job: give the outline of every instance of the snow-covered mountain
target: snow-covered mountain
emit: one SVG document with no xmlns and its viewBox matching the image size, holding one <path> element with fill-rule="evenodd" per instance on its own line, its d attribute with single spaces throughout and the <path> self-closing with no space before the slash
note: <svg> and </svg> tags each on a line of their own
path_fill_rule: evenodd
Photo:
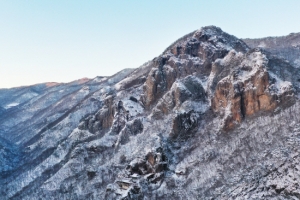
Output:
<svg viewBox="0 0 300 200">
<path fill-rule="evenodd" d="M 289 36 L 272 39 L 239 39 L 213 26 L 207 26 L 188 34 L 177 40 L 160 55 L 136 69 L 126 69 L 110 77 L 97 77 L 93 79 L 82 79 L 66 84 L 50 83 L 24 87 L 0 90 L 0 199 L 175 199 L 300 199 L 299 149 L 300 145 L 300 104 L 299 100 L 300 84 L 300 73 L 297 62 L 300 49 L 294 46 L 300 39 L 294 38 L 292 42 Z M 293 56 L 285 53 L 291 49 Z"/>
<path fill-rule="evenodd" d="M 261 47 L 265 49 L 273 54 L 278 56 L 289 61 L 291 65 L 293 65 L 298 68 L 300 68 L 300 33 L 292 33 L 286 36 L 276 37 L 271 37 L 256 39 L 244 39 L 244 43 L 245 41 L 249 47 L 253 48 L 257 47 Z"/>
</svg>

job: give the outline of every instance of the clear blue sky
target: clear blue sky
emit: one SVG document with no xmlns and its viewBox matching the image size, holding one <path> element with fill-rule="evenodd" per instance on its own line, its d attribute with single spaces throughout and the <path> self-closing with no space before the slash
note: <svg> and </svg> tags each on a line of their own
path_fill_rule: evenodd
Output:
<svg viewBox="0 0 300 200">
<path fill-rule="evenodd" d="M 0 88 L 12 87 L 52 81 L 57 82 L 66 82 L 85 77 L 92 78 L 99 75 L 111 75 L 125 68 L 135 68 L 159 55 L 165 48 L 178 38 L 203 26 L 210 25 L 217 25 L 227 32 L 241 38 L 253 38 L 269 36 L 279 36 L 288 34 L 292 32 L 300 32 L 300 0 L 179 0 L 97 0 L 64 0 L 0 0 Z"/>
</svg>

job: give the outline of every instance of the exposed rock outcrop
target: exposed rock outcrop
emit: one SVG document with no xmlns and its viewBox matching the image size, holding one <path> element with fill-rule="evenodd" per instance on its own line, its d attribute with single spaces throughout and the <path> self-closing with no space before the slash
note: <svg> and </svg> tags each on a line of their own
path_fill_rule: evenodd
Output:
<svg viewBox="0 0 300 200">
<path fill-rule="evenodd" d="M 292 104 L 294 97 L 294 90 L 291 83 L 278 78 L 271 72 L 267 71 L 269 63 L 266 55 L 258 49 L 254 49 L 246 54 L 231 52 L 222 60 L 217 60 L 213 65 L 213 69 L 210 77 L 211 81 L 210 88 L 214 93 L 211 104 L 214 111 L 220 113 L 224 118 L 224 122 L 223 126 L 224 130 L 229 130 L 233 128 L 235 124 L 239 124 L 243 118 L 254 114 L 260 111 L 271 111 L 273 110 L 282 104 L 289 102 Z M 217 73 L 221 74 L 222 79 L 214 86 L 217 78 L 219 78 Z"/>
<path fill-rule="evenodd" d="M 173 138 L 177 138 L 179 136 L 183 137 L 183 138 L 187 135 L 185 134 L 191 133 L 191 131 L 197 127 L 199 118 L 199 114 L 194 112 L 195 111 L 191 111 L 187 113 L 184 112 L 184 113 L 177 114 L 173 120 L 172 125 L 172 131 L 169 135 Z"/>
<path fill-rule="evenodd" d="M 136 158 L 129 163 L 126 168 L 124 172 L 124 178 L 116 180 L 113 184 L 108 185 L 106 191 L 106 196 L 105 194 L 106 199 L 143 199 L 144 195 L 142 191 L 143 185 L 147 185 L 149 187 L 161 184 L 164 176 L 164 172 L 167 168 L 167 161 L 165 155 L 158 148 L 158 152 L 148 152 L 144 158 Z"/>
<path fill-rule="evenodd" d="M 185 39 L 186 40 L 179 41 L 167 49 L 166 53 L 154 59 L 154 67 L 150 72 L 145 83 L 144 88 L 145 93 L 144 102 L 147 107 L 156 102 L 163 94 L 169 90 L 177 78 L 185 77 L 193 74 L 202 77 L 208 76 L 210 74 L 212 62 L 219 58 L 223 58 L 232 48 L 239 52 L 245 52 L 249 49 L 242 41 L 230 35 L 225 33 L 220 29 L 216 27 L 207 27 L 194 32 L 192 36 Z"/>
<path fill-rule="evenodd" d="M 110 95 L 106 97 L 103 102 L 104 104 L 102 108 L 94 115 L 91 115 L 86 118 L 79 124 L 78 128 L 82 130 L 88 130 L 92 133 L 96 133 L 98 131 L 102 129 L 108 129 L 112 126 L 114 118 L 115 111 L 114 98 L 114 97 Z"/>
<path fill-rule="evenodd" d="M 128 142 L 130 136 L 134 136 L 142 132 L 143 130 L 143 124 L 141 120 L 142 119 L 137 118 L 133 120 L 126 123 L 124 128 L 121 131 L 118 136 L 118 140 L 116 144 L 117 147 L 120 144 L 124 144 Z"/>
<path fill-rule="evenodd" d="M 161 119 L 165 115 L 172 113 L 173 109 L 180 109 L 180 108 L 184 102 L 188 100 L 190 101 L 194 101 L 201 102 L 204 104 L 208 101 L 205 89 L 203 88 L 202 83 L 200 79 L 194 76 L 190 75 L 186 77 L 173 83 L 173 84 L 170 90 L 161 98 L 153 109 L 152 112 L 152 117 L 156 119 Z"/>
</svg>

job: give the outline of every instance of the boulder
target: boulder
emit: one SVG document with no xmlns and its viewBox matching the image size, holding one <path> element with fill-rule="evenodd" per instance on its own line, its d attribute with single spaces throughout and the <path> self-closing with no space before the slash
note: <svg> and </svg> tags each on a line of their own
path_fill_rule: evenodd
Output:
<svg viewBox="0 0 300 200">
<path fill-rule="evenodd" d="M 197 127 L 199 116 L 199 114 L 194 112 L 195 111 L 191 111 L 187 112 L 176 114 L 173 120 L 172 125 L 172 132 L 170 133 L 170 137 L 174 139 L 176 139 L 179 135 L 180 137 L 184 137 L 188 136 L 188 134 L 192 133 L 193 130 Z"/>
</svg>

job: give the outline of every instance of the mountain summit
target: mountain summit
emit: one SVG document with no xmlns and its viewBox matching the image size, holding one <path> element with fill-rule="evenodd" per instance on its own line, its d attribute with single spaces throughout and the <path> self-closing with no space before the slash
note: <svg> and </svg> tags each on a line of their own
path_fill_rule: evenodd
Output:
<svg viewBox="0 0 300 200">
<path fill-rule="evenodd" d="M 295 33 L 285 37 L 254 39 L 239 39 L 214 26 L 207 26 L 181 37 L 171 45 L 160 55 L 136 69 L 126 69 L 110 77 L 101 77 L 63 84 L 42 84 L 19 88 L 0 90 L 0 196 L 4 199 L 144 199 L 300 199 L 299 173 L 300 109 L 299 95 L 300 89 L 300 72 L 298 68 L 300 38 Z"/>
</svg>

